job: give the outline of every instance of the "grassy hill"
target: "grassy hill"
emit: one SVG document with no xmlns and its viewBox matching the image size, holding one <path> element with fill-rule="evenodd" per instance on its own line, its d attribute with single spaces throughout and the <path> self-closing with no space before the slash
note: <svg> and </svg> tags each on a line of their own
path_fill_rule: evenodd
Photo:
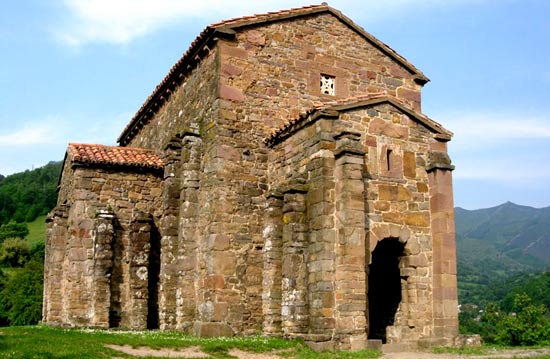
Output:
<svg viewBox="0 0 550 359">
<path fill-rule="evenodd" d="M 33 247 L 37 244 L 45 241 L 46 229 L 45 220 L 47 216 L 43 215 L 38 217 L 32 222 L 28 223 L 29 235 L 25 238 Z"/>
</svg>

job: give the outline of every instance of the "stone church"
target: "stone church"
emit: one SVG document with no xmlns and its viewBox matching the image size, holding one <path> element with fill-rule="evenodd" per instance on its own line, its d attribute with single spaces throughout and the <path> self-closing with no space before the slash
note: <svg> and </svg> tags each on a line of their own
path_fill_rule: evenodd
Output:
<svg viewBox="0 0 550 359">
<path fill-rule="evenodd" d="M 337 10 L 324 4 L 226 20 L 206 27 L 158 85 L 118 137 L 119 146 L 69 143 L 60 180 L 57 207 L 48 215 L 43 313 L 43 322 L 52 326 L 179 330 L 201 336 L 264 335 L 302 338 L 316 348 L 361 349 L 371 340 L 404 347 L 452 344 L 458 332 L 455 237 L 451 166 L 446 147 L 453 134 L 421 112 L 421 88 L 430 80 L 407 60 Z"/>
</svg>

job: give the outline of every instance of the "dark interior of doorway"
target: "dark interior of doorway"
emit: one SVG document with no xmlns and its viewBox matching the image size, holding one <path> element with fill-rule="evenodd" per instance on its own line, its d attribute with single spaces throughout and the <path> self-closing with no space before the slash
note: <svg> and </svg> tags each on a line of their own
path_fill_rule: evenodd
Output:
<svg viewBox="0 0 550 359">
<path fill-rule="evenodd" d="M 386 328 L 394 323 L 395 315 L 402 298 L 401 291 L 401 279 L 399 267 L 400 256 L 403 257 L 404 245 L 396 238 L 387 238 L 379 242 L 372 253 L 372 259 L 369 267 L 368 286 L 369 328 L 369 339 L 380 339 L 384 344 L 386 341 Z"/>
</svg>

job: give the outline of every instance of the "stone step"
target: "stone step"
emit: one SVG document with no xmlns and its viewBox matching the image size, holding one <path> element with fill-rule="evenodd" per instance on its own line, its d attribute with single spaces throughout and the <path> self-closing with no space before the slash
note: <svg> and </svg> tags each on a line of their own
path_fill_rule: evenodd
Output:
<svg viewBox="0 0 550 359">
<path fill-rule="evenodd" d="M 389 344 L 382 344 L 381 348 L 381 352 L 385 354 L 387 353 L 391 353 L 406 352 L 411 350 L 411 349 L 410 345 L 404 344 L 391 343 Z"/>
</svg>

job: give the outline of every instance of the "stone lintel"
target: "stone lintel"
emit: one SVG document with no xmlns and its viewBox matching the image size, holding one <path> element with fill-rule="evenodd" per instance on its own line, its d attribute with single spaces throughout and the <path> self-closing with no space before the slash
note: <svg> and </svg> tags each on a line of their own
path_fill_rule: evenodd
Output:
<svg viewBox="0 0 550 359">
<path fill-rule="evenodd" d="M 230 39 L 229 40 L 235 39 L 236 35 L 236 31 L 228 27 L 219 27 L 215 29 L 213 34 L 215 39 L 216 38 Z"/>
<path fill-rule="evenodd" d="M 336 150 L 335 153 L 335 158 L 338 159 L 344 156 L 353 156 L 362 157 L 364 156 L 366 152 L 365 151 L 353 148 L 345 147 L 346 148 L 341 148 Z"/>
<path fill-rule="evenodd" d="M 56 206 L 47 216 L 45 220 L 46 223 L 54 222 L 56 218 L 68 218 L 69 209 L 69 205 L 65 204 L 61 204 L 63 205 Z"/>
<path fill-rule="evenodd" d="M 336 142 L 335 158 L 337 159 L 343 156 L 357 156 L 361 157 L 365 155 L 366 152 L 360 142 L 361 136 L 359 133 L 344 131 L 333 136 L 333 137 Z"/>
<path fill-rule="evenodd" d="M 451 164 L 451 160 L 449 156 L 446 152 L 438 151 L 431 151 L 429 154 L 429 161 L 425 171 L 429 172 L 433 171 L 437 169 L 448 170 L 454 170 L 455 166 Z"/>
<path fill-rule="evenodd" d="M 304 194 L 308 192 L 309 188 L 310 187 L 306 184 L 294 184 L 290 185 L 284 186 L 281 189 L 281 193 L 284 194 Z"/>
<path fill-rule="evenodd" d="M 434 133 L 434 138 L 438 140 L 443 142 L 447 142 L 451 140 L 451 136 L 447 135 L 449 134 L 444 134 L 436 133 L 435 135 Z"/>
<path fill-rule="evenodd" d="M 333 136 L 333 138 L 337 141 L 341 139 L 347 139 L 355 141 L 359 141 L 361 136 L 360 134 L 355 132 L 344 131 L 340 133 Z"/>
<path fill-rule="evenodd" d="M 166 144 L 164 148 L 164 152 L 176 151 L 180 149 L 181 149 L 182 145 L 181 143 L 182 139 L 182 135 L 178 134 L 177 134 L 169 140 Z"/>
<path fill-rule="evenodd" d="M 284 193 L 281 191 L 274 190 L 266 195 L 266 199 L 270 199 L 271 198 L 281 200 L 284 198 Z"/>
</svg>

